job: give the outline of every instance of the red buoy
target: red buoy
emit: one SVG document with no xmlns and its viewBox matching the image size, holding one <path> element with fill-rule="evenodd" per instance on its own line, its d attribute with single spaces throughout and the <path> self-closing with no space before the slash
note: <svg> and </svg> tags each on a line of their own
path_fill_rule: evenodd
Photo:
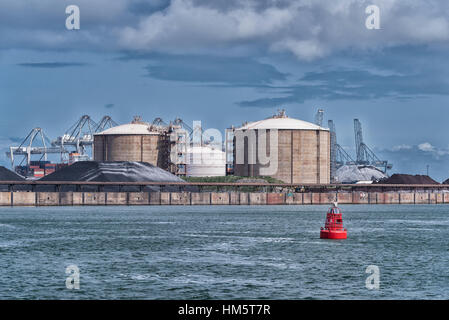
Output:
<svg viewBox="0 0 449 320">
<path fill-rule="evenodd" d="M 347 230 L 343 228 L 343 223 L 342 214 L 341 210 L 337 207 L 337 203 L 334 203 L 333 207 L 331 207 L 327 213 L 326 218 L 325 225 L 324 229 L 322 226 L 320 233 L 320 239 L 347 239 Z"/>
</svg>

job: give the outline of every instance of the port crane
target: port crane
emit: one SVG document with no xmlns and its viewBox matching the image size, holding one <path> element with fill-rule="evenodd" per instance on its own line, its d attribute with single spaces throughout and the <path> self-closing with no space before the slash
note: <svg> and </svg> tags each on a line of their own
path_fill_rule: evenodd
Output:
<svg viewBox="0 0 449 320">
<path fill-rule="evenodd" d="M 173 122 L 173 124 L 181 127 L 185 129 L 190 134 L 188 135 L 192 135 L 193 131 L 193 129 L 184 122 L 181 118 L 177 117 Z"/>
<path fill-rule="evenodd" d="M 31 161 L 31 155 L 40 155 L 40 160 L 47 161 L 48 154 L 60 154 L 62 159 L 64 154 L 66 154 L 69 152 L 62 146 L 53 146 L 49 138 L 45 134 L 42 128 L 37 127 L 32 129 L 19 146 L 9 146 L 10 150 L 6 154 L 9 159 L 10 157 L 12 169 L 14 168 L 15 156 L 23 156 L 19 166 L 23 164 L 24 160 L 26 160 L 26 165 L 29 166 Z M 40 142 L 41 146 L 32 146 L 36 142 Z"/>
<path fill-rule="evenodd" d="M 385 173 L 392 168 L 392 164 L 389 164 L 387 160 L 380 160 L 372 150 L 364 143 L 363 138 L 362 127 L 361 123 L 358 119 L 354 119 L 354 131 L 355 135 L 356 155 L 356 165 L 371 165 L 379 169 Z"/>
<path fill-rule="evenodd" d="M 66 146 L 70 146 L 75 148 L 75 152 L 81 155 L 86 155 L 86 147 L 92 146 L 93 142 L 93 134 L 95 133 L 95 129 L 99 125 L 93 121 L 88 115 L 83 115 L 80 119 L 71 126 L 63 135 L 52 141 L 52 145 L 62 147 Z"/>
<path fill-rule="evenodd" d="M 61 147 L 70 146 L 74 148 L 79 158 L 85 160 L 89 160 L 90 158 L 86 151 L 87 147 L 92 147 L 93 143 L 93 134 L 100 132 L 109 127 L 117 126 L 117 123 L 114 122 L 110 116 L 104 116 L 98 124 L 88 115 L 84 115 L 68 129 L 66 131 L 63 135 L 52 141 L 52 145 L 56 147 Z"/>
<path fill-rule="evenodd" d="M 95 129 L 95 133 L 98 133 L 103 131 L 107 128 L 111 128 L 119 125 L 109 116 L 107 115 L 103 117 L 98 124 L 98 125 Z"/>
<path fill-rule="evenodd" d="M 154 119 L 152 123 L 152 125 L 159 126 L 167 126 L 167 125 L 163 120 L 162 118 L 158 117 Z"/>
<path fill-rule="evenodd" d="M 335 177 L 336 170 L 344 165 L 353 165 L 356 163 L 350 155 L 339 145 L 337 141 L 336 128 L 333 120 L 328 120 L 328 124 L 330 132 L 330 138 L 331 148 L 330 152 L 331 162 L 331 177 Z"/>
</svg>

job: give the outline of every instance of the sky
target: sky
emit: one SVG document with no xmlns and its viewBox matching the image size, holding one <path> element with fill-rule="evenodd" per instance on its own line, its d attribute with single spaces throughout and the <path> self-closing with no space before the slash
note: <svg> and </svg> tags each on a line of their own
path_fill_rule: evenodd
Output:
<svg viewBox="0 0 449 320">
<path fill-rule="evenodd" d="M 444 0 L 134 0 L 1 0 L 0 8 L 0 165 L 11 167 L 5 153 L 10 145 L 18 145 L 34 127 L 41 127 L 51 140 L 61 135 L 85 113 L 97 121 L 108 114 L 119 124 L 130 122 L 135 114 L 150 122 L 158 116 L 168 122 L 179 116 L 188 124 L 201 119 L 204 128 L 216 128 L 223 132 L 226 127 L 269 117 L 279 109 L 285 109 L 288 116 L 312 122 L 317 109 L 324 109 L 325 125 L 330 118 L 335 122 L 338 141 L 351 155 L 355 154 L 353 119 L 358 118 L 362 123 L 365 143 L 381 158 L 389 160 L 393 165 L 392 173 L 426 174 L 428 164 L 430 176 L 439 181 L 449 178 L 449 143 L 446 138 L 449 116 L 449 67 L 446 62 L 449 51 L 449 2 Z M 80 30 L 66 29 L 66 8 L 70 5 L 78 5 L 80 12 Z M 380 29 L 367 29 L 366 21 L 370 14 L 365 11 L 368 5 L 379 6 Z"/>
</svg>

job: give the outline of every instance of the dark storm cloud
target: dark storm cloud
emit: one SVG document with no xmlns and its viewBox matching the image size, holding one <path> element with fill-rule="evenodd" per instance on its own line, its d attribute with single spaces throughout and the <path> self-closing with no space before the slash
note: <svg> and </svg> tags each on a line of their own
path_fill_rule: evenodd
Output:
<svg viewBox="0 0 449 320">
<path fill-rule="evenodd" d="M 158 11 L 164 10 L 165 9 L 170 6 L 170 0 L 137 0 L 139 1 L 134 1 L 128 4 L 128 10 L 134 14 L 139 15 L 150 15 Z"/>
<path fill-rule="evenodd" d="M 22 63 L 16 64 L 23 67 L 38 68 L 49 68 L 51 69 L 56 68 L 77 67 L 83 67 L 88 65 L 87 63 L 73 62 L 41 62 L 37 63 Z"/>
<path fill-rule="evenodd" d="M 128 55 L 118 59 L 125 61 L 142 59 L 150 62 L 145 68 L 148 77 L 160 80 L 173 81 L 203 83 L 220 83 L 232 86 L 256 86 L 269 84 L 275 81 L 285 81 L 288 75 L 279 71 L 272 65 L 260 62 L 254 59 L 246 57 L 223 57 L 200 55 L 175 55 L 150 54 L 146 55 Z"/>
<path fill-rule="evenodd" d="M 111 103 L 107 104 L 104 106 L 104 107 L 108 109 L 110 109 L 114 107 L 115 105 Z"/>
</svg>

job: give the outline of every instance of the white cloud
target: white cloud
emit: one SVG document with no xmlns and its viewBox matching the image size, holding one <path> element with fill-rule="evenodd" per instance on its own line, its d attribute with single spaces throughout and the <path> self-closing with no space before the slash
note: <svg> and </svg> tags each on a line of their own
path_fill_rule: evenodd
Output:
<svg viewBox="0 0 449 320">
<path fill-rule="evenodd" d="M 268 1 L 263 8 L 256 5 L 257 0 L 249 0 L 238 4 L 232 1 L 223 9 L 223 3 L 215 7 L 210 3 L 206 5 L 203 1 L 183 0 L 174 0 L 167 10 L 144 18 L 137 27 L 128 27 L 118 33 L 121 45 L 129 49 L 167 50 L 198 49 L 232 47 L 251 43 L 269 50 L 294 53 L 300 60 L 309 60 L 320 58 L 338 50 L 351 48 L 360 49 L 377 49 L 382 47 L 409 44 L 427 44 L 449 40 L 448 4 L 442 0 L 417 1 L 405 0 L 341 0 L 335 3 L 323 0 L 314 0 Z M 365 7 L 372 4 L 379 4 L 381 17 L 381 30 L 367 30 L 365 26 Z"/>
<path fill-rule="evenodd" d="M 402 144 L 400 145 L 395 146 L 390 150 L 394 151 L 409 150 L 413 149 L 412 148 L 412 146 L 404 144 Z"/>
<path fill-rule="evenodd" d="M 65 3 L 52 0 L 44 0 L 32 3 L 24 0 L 1 0 L 0 8 L 0 48 L 20 48 L 29 47 L 47 49 L 63 49 L 79 47 L 155 51 L 178 53 L 195 52 L 233 52 L 240 49 L 285 52 L 290 52 L 302 60 L 310 60 L 324 57 L 342 49 L 371 50 L 400 45 L 446 43 L 449 39 L 449 0 L 341 0 L 337 1 L 321 0 L 248 0 L 244 1 L 230 0 L 173 0 L 168 7 L 161 10 L 136 13 L 136 2 L 132 0 L 77 0 L 81 13 L 81 30 L 76 35 L 64 29 Z M 365 7 L 374 4 L 380 6 L 381 30 L 367 30 L 365 26 Z M 138 4 L 145 4 L 145 0 L 140 0 Z"/>
<path fill-rule="evenodd" d="M 310 61 L 316 58 L 323 57 L 326 52 L 324 45 L 314 40 L 309 40 L 299 41 L 292 39 L 286 39 L 274 43 L 271 48 L 274 51 L 290 51 L 297 57 L 302 60 Z"/>
<path fill-rule="evenodd" d="M 165 11 L 156 13 L 144 18 L 137 27 L 127 27 L 118 32 L 120 44 L 127 49 L 138 49 L 159 50 L 164 49 L 172 51 L 178 49 L 204 48 L 210 46 L 237 45 L 244 42 L 274 36 L 293 22 L 294 15 L 288 8 L 282 9 L 274 7 L 269 7 L 257 13 L 251 6 L 236 7 L 225 12 L 206 6 L 198 6 L 188 0 L 174 0 L 169 8 Z"/>
<path fill-rule="evenodd" d="M 418 149 L 425 152 L 433 152 L 435 151 L 435 147 L 428 142 L 423 142 L 425 143 L 422 143 L 418 145 Z"/>
</svg>

